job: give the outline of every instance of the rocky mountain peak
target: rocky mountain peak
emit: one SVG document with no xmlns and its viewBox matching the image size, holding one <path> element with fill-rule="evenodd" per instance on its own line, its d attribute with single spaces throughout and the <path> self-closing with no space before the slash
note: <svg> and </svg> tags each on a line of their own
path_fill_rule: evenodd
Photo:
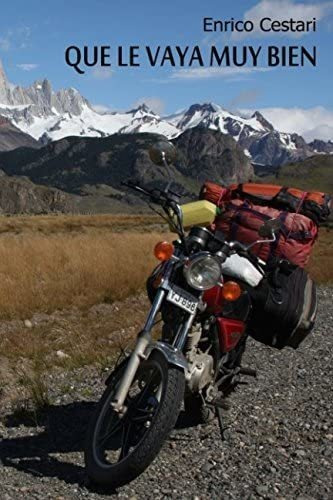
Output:
<svg viewBox="0 0 333 500">
<path fill-rule="evenodd" d="M 0 85 L 2 86 L 6 86 L 7 82 L 7 78 L 3 67 L 2 61 L 0 59 Z"/>
<path fill-rule="evenodd" d="M 140 105 L 139 104 L 138 108 L 136 108 L 137 111 L 150 112 L 150 110 L 148 106 L 144 103 Z"/>
<path fill-rule="evenodd" d="M 3 67 L 1 60 L 0 61 L 0 102 L 7 103 L 7 95 L 9 84 L 8 80 Z"/>
<path fill-rule="evenodd" d="M 205 103 L 201 104 L 197 103 L 190 106 L 187 112 L 189 114 L 193 114 L 196 112 L 209 113 L 213 113 L 219 110 L 219 106 L 216 105 L 212 103 Z"/>
<path fill-rule="evenodd" d="M 128 113 L 132 114 L 136 115 L 135 114 L 139 113 L 144 114 L 155 115 L 157 116 L 155 112 L 145 103 L 142 103 L 137 107 L 129 111 Z"/>
<path fill-rule="evenodd" d="M 333 141 L 330 140 L 326 142 L 322 140 L 316 139 L 315 138 L 309 145 L 313 150 L 316 153 L 320 153 L 333 154 Z"/>
<path fill-rule="evenodd" d="M 237 142 L 229 135 L 223 134 L 219 131 L 200 127 L 194 127 L 187 130 L 173 141 L 177 148 L 179 156 L 180 169 L 183 173 L 191 176 L 201 182 L 209 179 L 226 184 L 243 182 L 247 182 L 252 179 L 254 174 L 252 165 Z"/>
<path fill-rule="evenodd" d="M 76 116 L 81 114 L 84 107 L 86 106 L 90 107 L 89 102 L 84 98 L 80 94 L 76 89 L 72 88 L 53 91 L 51 82 L 46 78 L 37 80 L 28 87 L 10 85 L 7 78 L 2 65 L 0 61 L 0 104 L 15 106 L 33 106 L 28 117 L 29 112 L 25 110 L 24 117 L 29 123 L 33 122 L 34 117 L 47 117 L 53 115 L 55 110 L 58 114 L 69 113 Z M 15 112 L 15 121 L 19 121 L 19 113 L 17 109 Z M 4 110 L 0 110 L 2 115 Z"/>
<path fill-rule="evenodd" d="M 255 111 L 253 115 L 252 114 L 252 118 L 254 118 L 265 128 L 271 131 L 274 131 L 274 127 L 273 126 L 259 111 Z"/>
</svg>

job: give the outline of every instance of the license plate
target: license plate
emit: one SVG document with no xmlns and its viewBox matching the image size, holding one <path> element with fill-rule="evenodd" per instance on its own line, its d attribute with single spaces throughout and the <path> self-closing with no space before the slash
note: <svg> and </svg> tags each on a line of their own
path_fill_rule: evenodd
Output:
<svg viewBox="0 0 333 500">
<path fill-rule="evenodd" d="M 169 291 L 167 296 L 167 300 L 177 306 L 190 313 L 190 314 L 194 314 L 197 308 L 198 302 L 192 295 L 181 289 L 177 287 L 173 286 Z"/>
</svg>

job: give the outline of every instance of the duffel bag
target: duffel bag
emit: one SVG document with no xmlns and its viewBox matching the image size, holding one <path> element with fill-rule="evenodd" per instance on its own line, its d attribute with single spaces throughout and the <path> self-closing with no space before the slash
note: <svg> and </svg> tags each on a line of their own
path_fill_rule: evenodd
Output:
<svg viewBox="0 0 333 500">
<path fill-rule="evenodd" d="M 227 187 L 208 181 L 206 181 L 201 188 L 199 195 L 199 199 L 203 199 L 209 201 L 214 204 L 218 207 L 221 208 L 225 202 L 231 200 L 231 190 Z"/>
<path fill-rule="evenodd" d="M 248 200 L 256 205 L 267 206 L 294 213 L 299 213 L 312 219 L 318 225 L 327 220 L 330 214 L 331 200 L 330 196 L 321 192 L 308 192 L 292 188 L 269 184 L 258 184 L 254 183 L 234 184 L 227 187 L 218 185 L 211 182 L 206 182 L 202 187 L 200 193 L 200 199 L 205 199 L 215 204 L 220 208 L 223 209 L 226 203 L 233 199 Z"/>
<path fill-rule="evenodd" d="M 312 219 L 318 225 L 327 220 L 330 214 L 331 198 L 329 195 L 322 192 L 311 192 L 303 191 L 299 189 L 268 184 L 245 183 L 247 184 L 230 185 L 230 189 L 232 198 L 248 199 L 256 204 L 263 205 L 267 205 L 279 209 L 302 214 Z"/>
<path fill-rule="evenodd" d="M 249 333 L 256 340 L 267 345 L 280 349 L 289 346 L 296 349 L 311 331 L 314 325 L 317 310 L 316 287 L 304 269 L 285 263 L 281 264 L 256 288 L 249 288 L 248 292 L 251 296 L 253 304 L 252 315 L 249 322 Z"/>
<path fill-rule="evenodd" d="M 312 220 L 302 214 L 292 213 L 268 207 L 255 205 L 247 201 L 237 200 L 233 200 L 225 205 L 225 210 L 219 215 L 215 219 L 212 229 L 223 232 L 227 240 L 231 241 L 235 240 L 248 245 L 262 239 L 259 235 L 259 228 L 268 220 L 274 218 L 279 218 L 282 223 L 282 227 L 276 235 L 276 241 L 269 243 L 260 243 L 252 247 L 251 251 L 265 262 L 268 262 L 274 258 L 286 259 L 298 266 L 303 267 L 307 264 L 318 233 L 318 227 Z"/>
</svg>

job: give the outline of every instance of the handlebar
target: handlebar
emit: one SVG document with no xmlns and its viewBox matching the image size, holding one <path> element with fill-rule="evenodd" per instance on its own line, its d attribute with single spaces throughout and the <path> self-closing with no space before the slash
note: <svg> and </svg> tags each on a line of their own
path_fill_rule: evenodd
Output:
<svg viewBox="0 0 333 500">
<path fill-rule="evenodd" d="M 149 198 L 151 202 L 160 205 L 168 216 L 170 221 L 174 226 L 180 236 L 185 249 L 187 246 L 182 220 L 182 212 L 178 203 L 179 201 L 179 195 L 171 191 L 168 186 L 165 190 L 155 189 L 151 190 L 141 186 L 130 180 L 128 181 L 122 181 L 121 185 L 125 186 Z M 220 245 L 220 250 L 215 253 L 223 263 L 228 257 L 234 253 L 239 253 L 248 258 L 253 264 L 258 265 L 257 259 L 249 252 L 252 245 L 247 246 L 238 241 L 227 242 L 224 237 L 216 233 L 215 234 L 211 233 L 211 235 L 215 241 Z M 175 223 L 172 218 L 172 213 L 177 216 L 178 226 Z"/>
<path fill-rule="evenodd" d="M 150 200 L 154 203 L 174 208 L 174 204 L 179 202 L 179 196 L 177 193 L 173 192 L 168 188 L 164 190 L 156 189 L 151 190 L 141 186 L 129 180 L 130 181 L 125 181 L 121 182 L 121 185 L 125 186 L 138 192 L 150 198 Z"/>
<path fill-rule="evenodd" d="M 138 192 L 147 196 L 151 197 L 153 196 L 152 192 L 144 188 L 137 184 L 133 184 L 135 183 L 131 181 L 124 182 L 126 181 L 122 181 L 121 184 L 122 185 L 129 188 L 134 190 Z"/>
<path fill-rule="evenodd" d="M 123 181 L 121 184 L 149 198 L 150 202 L 159 205 L 162 209 L 165 215 L 165 216 L 153 209 L 156 212 L 165 220 L 169 223 L 170 227 L 174 228 L 183 243 L 185 250 L 187 246 L 185 239 L 185 234 L 183 224 L 183 217 L 181 208 L 179 205 L 179 195 L 170 190 L 170 182 L 164 190 L 156 189 L 151 190 L 141 186 L 131 181 Z"/>
</svg>

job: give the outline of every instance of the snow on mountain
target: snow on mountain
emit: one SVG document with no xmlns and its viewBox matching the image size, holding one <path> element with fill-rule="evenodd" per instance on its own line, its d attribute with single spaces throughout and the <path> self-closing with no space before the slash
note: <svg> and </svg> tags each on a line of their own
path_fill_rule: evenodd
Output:
<svg viewBox="0 0 333 500">
<path fill-rule="evenodd" d="M 194 104 L 186 111 L 165 119 L 167 119 L 178 128 L 183 131 L 184 130 L 198 126 L 205 126 L 212 129 L 219 130 L 223 133 L 229 133 L 230 125 L 233 121 L 237 126 L 234 131 L 235 135 L 239 135 L 244 127 L 247 126 L 253 129 L 254 131 L 265 132 L 265 128 L 258 119 L 254 116 L 248 119 L 242 117 L 225 110 L 219 105 L 211 103 L 207 103 L 203 104 Z"/>
<path fill-rule="evenodd" d="M 37 81 L 27 88 L 12 85 L 7 78 L 0 61 L 0 114 L 10 119 L 13 124 L 36 139 L 45 142 L 56 140 L 73 135 L 77 136 L 102 137 L 116 133 L 143 132 L 155 132 L 171 137 L 179 134 L 178 128 L 163 120 L 145 105 L 141 105 L 137 108 L 127 112 L 101 113 L 97 112 L 83 96 L 74 88 L 64 89 L 55 92 L 47 79 Z"/>
<path fill-rule="evenodd" d="M 193 104 L 189 109 L 178 114 L 173 115 L 165 118 L 171 123 L 183 132 L 189 128 L 200 126 L 222 131 L 221 132 L 232 136 L 255 162 L 275 165 L 278 162 L 298 158 L 298 152 L 301 157 L 310 156 L 310 149 L 302 139 L 295 134 L 289 134 L 276 131 L 272 125 L 265 119 L 261 113 L 255 112 L 252 116 L 248 118 L 237 115 L 224 109 L 220 105 L 209 103 L 203 104 Z M 258 142 L 261 146 L 258 149 Z"/>
<path fill-rule="evenodd" d="M 220 131 L 233 137 L 254 162 L 270 165 L 278 165 L 291 160 L 301 159 L 314 154 L 315 150 L 296 134 L 278 132 L 258 111 L 250 117 L 245 117 L 232 113 L 214 103 L 194 104 L 184 111 L 168 116 L 160 117 L 144 104 L 127 112 L 113 112 L 101 113 L 93 109 L 91 105 L 76 89 L 72 88 L 55 91 L 47 79 L 37 81 L 26 88 L 9 83 L 0 61 L 0 114 L 6 117 L 17 127 L 43 144 L 69 136 L 103 137 L 116 133 L 150 132 L 162 134 L 169 138 L 174 138 L 190 128 L 203 127 Z"/>
</svg>

